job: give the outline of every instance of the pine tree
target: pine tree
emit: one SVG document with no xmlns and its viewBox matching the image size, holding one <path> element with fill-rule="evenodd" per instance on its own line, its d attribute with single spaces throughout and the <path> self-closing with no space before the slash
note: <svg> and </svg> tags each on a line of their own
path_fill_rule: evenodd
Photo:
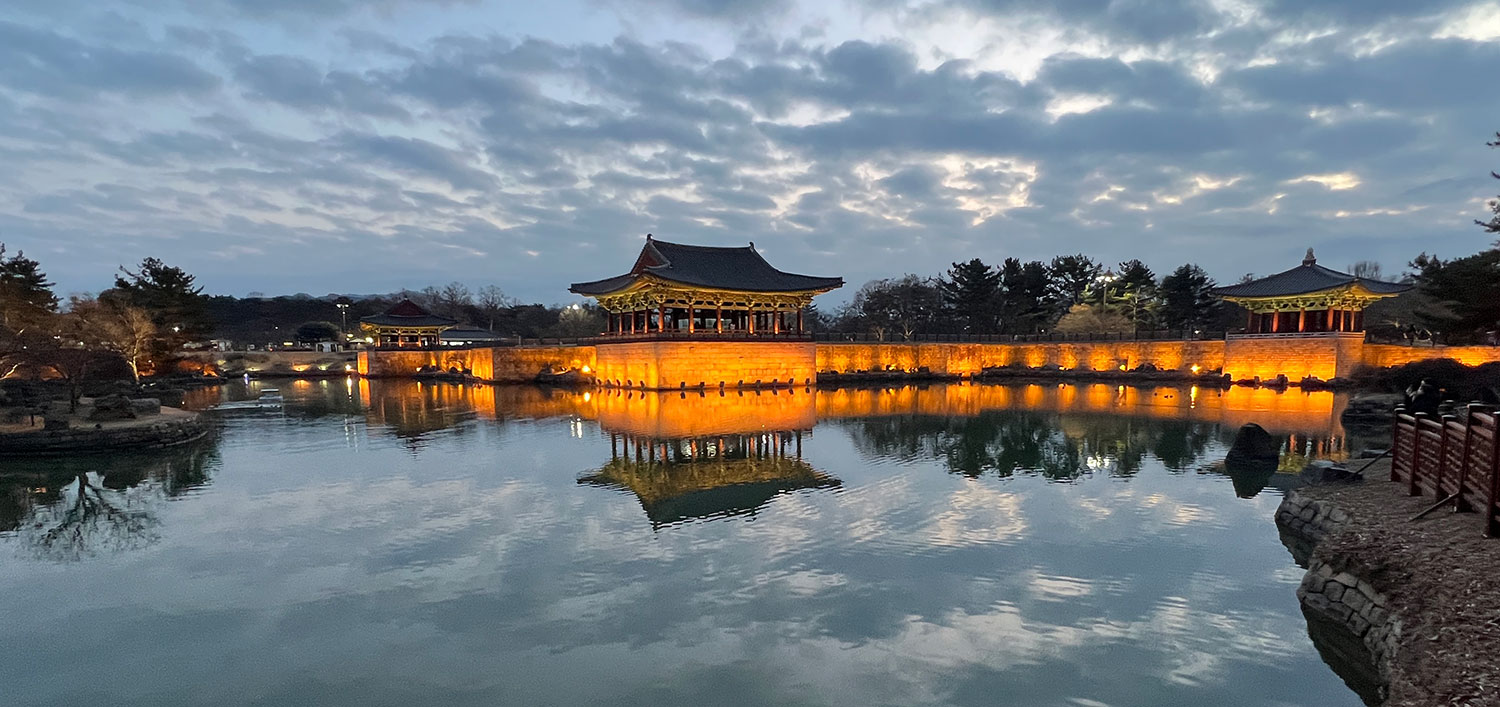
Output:
<svg viewBox="0 0 1500 707">
<path fill-rule="evenodd" d="M 1032 334 L 1051 324 L 1053 312 L 1050 303 L 1051 284 L 1047 266 L 1039 261 L 1022 262 L 1015 258 L 1007 258 L 1000 268 L 1000 315 L 1002 319 L 1002 332 L 1014 334 Z"/>
<path fill-rule="evenodd" d="M 1047 273 L 1052 283 L 1052 298 L 1059 311 L 1064 311 L 1069 307 L 1082 302 L 1084 294 L 1102 274 L 1103 269 L 1099 264 L 1083 254 L 1055 257 L 1048 268 Z"/>
<path fill-rule="evenodd" d="M 984 333 L 994 331 L 996 324 L 996 310 L 999 298 L 1001 273 L 976 258 L 964 263 L 953 263 L 945 279 L 938 281 L 944 304 L 956 321 L 961 322 L 968 333 Z"/>
<path fill-rule="evenodd" d="M 7 258 L 5 245 L 0 242 L 0 328 L 12 334 L 17 334 L 36 327 L 46 321 L 58 308 L 58 299 L 52 290 L 53 284 L 41 270 L 39 262 L 24 256 L 24 252 L 18 252 L 13 256 Z"/>
<path fill-rule="evenodd" d="M 1500 198 L 1488 202 L 1488 207 L 1494 215 L 1487 221 L 1483 221 L 1475 220 L 1477 224 L 1486 231 L 1490 233 L 1500 233 Z M 1500 132 L 1496 132 L 1496 141 L 1488 142 L 1485 144 L 1493 148 L 1500 147 Z M 1491 171 L 1491 176 L 1500 180 L 1500 173 Z"/>
<path fill-rule="evenodd" d="M 1156 326 L 1156 320 L 1159 308 L 1159 289 L 1154 272 L 1139 259 L 1134 259 L 1119 263 L 1120 275 L 1111 282 L 1111 287 L 1120 305 L 1120 313 L 1131 320 L 1134 331 L 1150 330 Z"/>
<path fill-rule="evenodd" d="M 1162 279 L 1160 287 L 1161 308 L 1160 312 L 1162 322 L 1167 328 L 1185 331 L 1199 330 L 1217 321 L 1222 307 L 1222 301 L 1211 292 L 1217 285 L 1200 266 L 1185 264 L 1176 269 L 1173 273 Z"/>
<path fill-rule="evenodd" d="M 137 271 L 131 271 L 122 266 L 113 288 L 100 294 L 100 299 L 137 307 L 147 312 L 155 325 L 158 336 L 157 359 L 167 356 L 186 343 L 206 339 L 212 333 L 212 324 L 207 315 L 207 298 L 202 295 L 202 288 L 195 285 L 195 277 L 179 268 L 167 265 L 158 259 L 150 257 L 143 259 Z"/>
</svg>

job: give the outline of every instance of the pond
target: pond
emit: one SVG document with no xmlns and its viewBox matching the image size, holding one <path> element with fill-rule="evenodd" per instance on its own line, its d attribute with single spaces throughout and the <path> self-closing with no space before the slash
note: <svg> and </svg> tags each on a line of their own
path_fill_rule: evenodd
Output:
<svg viewBox="0 0 1500 707">
<path fill-rule="evenodd" d="M 1319 657 L 1294 595 L 1302 573 L 1280 542 L 1272 518 L 1286 474 L 1226 475 L 1220 463 L 1237 427 L 1254 420 L 1287 440 L 1283 468 L 1299 469 L 1307 457 L 1342 457 L 1358 446 L 1337 423 L 1344 399 L 1331 393 L 1040 385 L 664 394 L 327 379 L 249 382 L 194 393 L 194 406 L 255 398 L 263 387 L 279 387 L 285 404 L 219 411 L 213 440 L 161 453 L 0 462 L 0 678 L 7 705 L 997 705 L 1358 705 L 1360 700 Z"/>
</svg>

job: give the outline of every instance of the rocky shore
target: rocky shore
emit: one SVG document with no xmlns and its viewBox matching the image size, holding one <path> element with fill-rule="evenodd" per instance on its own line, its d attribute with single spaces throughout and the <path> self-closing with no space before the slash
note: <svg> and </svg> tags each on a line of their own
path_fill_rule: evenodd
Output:
<svg viewBox="0 0 1500 707">
<path fill-rule="evenodd" d="M 155 400 L 127 401 L 127 405 L 133 404 L 129 413 L 100 417 L 95 406 L 87 405 L 74 414 L 45 413 L 34 416 L 15 416 L 14 420 L 0 425 L 0 456 L 28 456 L 88 453 L 128 449 L 144 449 L 168 447 L 195 441 L 207 435 L 209 428 L 197 413 L 161 406 Z"/>
<path fill-rule="evenodd" d="M 1417 521 L 1410 520 L 1433 503 L 1430 497 L 1408 497 L 1397 484 L 1389 483 L 1389 461 L 1381 460 L 1365 472 L 1365 482 L 1316 485 L 1291 492 L 1277 510 L 1276 521 L 1284 543 L 1307 572 L 1297 594 L 1328 661 L 1366 700 L 1376 704 L 1423 707 L 1500 705 L 1500 540 L 1483 538 L 1477 516 L 1441 509 Z"/>
</svg>

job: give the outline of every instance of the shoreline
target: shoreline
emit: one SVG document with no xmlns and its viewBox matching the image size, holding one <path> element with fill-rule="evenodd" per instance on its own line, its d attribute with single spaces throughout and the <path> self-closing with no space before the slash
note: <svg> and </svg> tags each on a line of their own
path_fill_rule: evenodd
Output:
<svg viewBox="0 0 1500 707">
<path fill-rule="evenodd" d="M 1441 509 L 1416 522 L 1410 519 L 1433 504 L 1433 498 L 1408 496 L 1397 483 L 1389 482 L 1390 460 L 1379 460 L 1365 472 L 1365 482 L 1321 484 L 1290 492 L 1276 511 L 1276 523 L 1289 552 L 1307 572 L 1296 592 L 1314 635 L 1322 634 L 1321 647 L 1333 668 L 1360 694 L 1377 696 L 1376 704 L 1417 707 L 1500 705 L 1500 540 L 1484 538 L 1478 515 Z M 1362 684 L 1372 674 L 1360 668 L 1372 668 L 1379 685 Z"/>
<path fill-rule="evenodd" d="M 199 413 L 163 406 L 160 413 L 128 420 L 89 423 L 82 420 L 80 425 L 58 430 L 30 429 L 0 429 L 0 455 L 19 457 L 41 457 L 107 453 L 124 450 L 158 449 L 191 443 L 208 436 L 209 428 Z"/>
</svg>

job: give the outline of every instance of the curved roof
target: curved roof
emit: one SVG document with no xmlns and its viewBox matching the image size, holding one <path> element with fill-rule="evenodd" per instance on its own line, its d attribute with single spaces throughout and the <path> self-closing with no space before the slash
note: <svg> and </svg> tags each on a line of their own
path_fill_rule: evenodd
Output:
<svg viewBox="0 0 1500 707">
<path fill-rule="evenodd" d="M 1358 277 L 1318 265 L 1310 248 L 1301 265 L 1286 271 L 1240 284 L 1217 288 L 1212 292 L 1226 298 L 1256 298 L 1300 295 L 1343 288 L 1355 284 L 1376 295 L 1395 295 L 1412 289 L 1410 284 L 1394 283 Z"/>
<path fill-rule="evenodd" d="M 404 298 L 385 312 L 380 314 L 362 317 L 359 322 L 376 326 L 405 327 L 451 327 L 457 324 L 457 320 L 432 314 L 413 302 L 408 298 Z"/>
<path fill-rule="evenodd" d="M 647 241 L 630 273 L 591 282 L 573 283 L 569 288 L 571 292 L 586 295 L 604 295 L 624 289 L 646 275 L 687 286 L 753 292 L 797 292 L 830 290 L 843 286 L 843 278 L 810 276 L 781 271 L 768 263 L 755 249 L 753 243 L 744 247 L 714 247 L 679 244 L 657 240 L 648 234 Z"/>
</svg>

